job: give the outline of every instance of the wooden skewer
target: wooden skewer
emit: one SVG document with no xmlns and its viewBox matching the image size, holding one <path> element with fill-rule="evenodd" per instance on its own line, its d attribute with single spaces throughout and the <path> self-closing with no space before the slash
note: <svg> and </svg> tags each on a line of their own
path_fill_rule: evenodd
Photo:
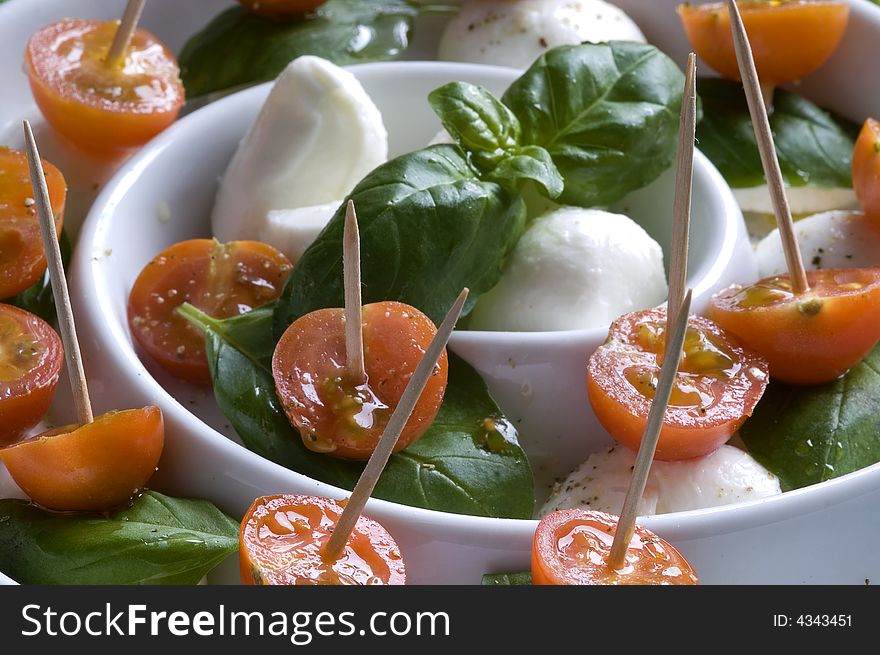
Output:
<svg viewBox="0 0 880 655">
<path fill-rule="evenodd" d="M 672 238 L 670 252 L 669 281 L 669 290 L 667 308 L 667 335 L 670 332 L 684 299 L 686 286 L 693 172 L 694 148 L 696 129 L 696 54 L 690 53 L 688 57 L 681 111 L 677 161 L 676 183 L 673 210 Z"/>
<path fill-rule="evenodd" d="M 344 284 L 344 311 L 347 366 L 349 374 L 359 384 L 366 382 L 363 343 L 360 251 L 359 232 L 354 204 L 350 199 L 347 204 L 344 228 L 343 250 Z"/>
<path fill-rule="evenodd" d="M 377 445 L 355 487 L 334 529 L 333 533 L 324 548 L 322 555 L 326 560 L 335 560 L 342 551 L 376 484 L 389 459 L 402 431 L 406 424 L 451 335 L 468 295 L 468 289 L 465 287 L 447 314 L 414 372 Z"/>
<path fill-rule="evenodd" d="M 793 290 L 797 295 L 810 290 L 795 232 L 794 227 L 767 113 L 758 78 L 750 45 L 740 13 L 734 0 L 727 0 L 736 55 L 765 175 L 767 179 L 768 185 Z"/>
<path fill-rule="evenodd" d="M 69 293 L 63 266 L 56 228 L 47 185 L 35 139 L 29 121 L 25 120 L 23 126 L 31 181 L 33 189 L 40 228 L 65 354 L 66 364 L 79 422 L 85 424 L 93 422 L 93 415 L 75 325 Z"/>
<path fill-rule="evenodd" d="M 692 292 L 688 291 L 676 318 L 672 332 L 667 334 L 666 349 L 665 356 L 659 379 L 634 467 L 631 481 L 620 516 L 609 556 L 608 564 L 612 569 L 619 570 L 624 566 L 626 553 L 634 533 L 638 509 L 638 504 L 643 495 L 664 420 L 665 413 L 671 394 L 683 348 L 690 309 Z"/>
<path fill-rule="evenodd" d="M 106 66 L 115 66 L 123 59 L 144 8 L 145 0 L 129 0 L 105 61 Z"/>
</svg>

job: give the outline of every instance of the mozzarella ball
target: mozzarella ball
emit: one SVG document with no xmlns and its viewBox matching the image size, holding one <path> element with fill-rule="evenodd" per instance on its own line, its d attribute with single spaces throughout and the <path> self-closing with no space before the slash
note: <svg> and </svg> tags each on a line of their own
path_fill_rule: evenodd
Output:
<svg viewBox="0 0 880 655">
<path fill-rule="evenodd" d="M 281 252 L 295 265 L 305 251 L 317 238 L 320 233 L 329 222 L 342 202 L 336 201 L 319 205 L 289 209 L 268 211 L 264 224 L 258 234 L 259 240 L 272 245 Z"/>
<path fill-rule="evenodd" d="M 855 211 L 832 211 L 810 216 L 795 222 L 795 231 L 805 267 L 809 270 L 874 266 L 880 265 L 880 227 L 866 217 L 863 213 Z M 764 278 L 787 272 L 779 231 L 775 229 L 757 245 L 756 254 L 760 277 Z"/>
<path fill-rule="evenodd" d="M 779 480 L 747 453 L 731 445 L 724 445 L 707 456 L 686 460 L 653 462 L 644 494 L 638 506 L 640 516 L 708 508 L 771 496 L 782 492 Z M 637 453 L 623 446 L 615 446 L 606 451 L 592 455 L 564 480 L 556 485 L 550 498 L 541 510 L 541 515 L 560 509 L 587 508 L 620 515 L 631 479 Z"/>
<path fill-rule="evenodd" d="M 526 68 L 549 49 L 557 46 L 617 40 L 646 42 L 645 37 L 634 22 L 619 8 L 601 0 L 465 0 L 458 15 L 449 22 L 441 39 L 438 54 L 439 59 Z"/>
<path fill-rule="evenodd" d="M 521 237 L 498 284 L 479 299 L 472 314 L 470 327 L 477 330 L 536 331 L 605 328 L 622 314 L 658 305 L 666 298 L 667 288 L 661 247 L 636 223 L 626 216 L 601 210 L 561 206 L 537 218 Z"/>
</svg>

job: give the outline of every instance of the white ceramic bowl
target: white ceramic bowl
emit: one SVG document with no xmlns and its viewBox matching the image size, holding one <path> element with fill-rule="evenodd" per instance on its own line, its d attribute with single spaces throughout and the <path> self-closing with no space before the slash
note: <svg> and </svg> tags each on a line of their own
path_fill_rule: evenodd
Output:
<svg viewBox="0 0 880 655">
<path fill-rule="evenodd" d="M 211 497 L 240 513 L 255 495 L 280 490 L 343 495 L 254 455 L 217 432 L 234 438 L 208 392 L 173 380 L 147 357 L 139 358 L 126 323 L 127 294 L 140 270 L 156 254 L 178 240 L 210 235 L 209 217 L 218 179 L 269 90 L 269 84 L 221 100 L 183 119 L 125 164 L 97 200 L 80 236 L 73 275 L 80 331 L 93 393 L 105 408 L 155 402 L 162 407 L 169 425 L 169 444 L 160 469 L 163 481 L 186 493 Z M 543 478 L 564 473 L 605 441 L 586 400 L 584 371 L 587 357 L 606 337 L 605 329 L 554 333 L 458 333 L 452 347 L 479 369 L 512 419 L 521 420 L 520 429 L 535 470 Z M 440 126 L 426 100 L 428 92 L 448 81 L 464 80 L 482 84 L 499 95 L 519 73 L 509 69 L 461 64 L 428 62 L 370 64 L 351 68 L 377 104 L 389 129 L 392 155 L 425 145 Z M 746 242 L 742 218 L 723 179 L 701 154 L 695 164 L 692 241 L 692 279 L 700 305 L 718 288 L 755 275 L 751 251 Z M 625 198 L 620 205 L 662 243 L 668 242 L 670 217 L 672 202 L 672 171 L 651 185 Z M 397 524 L 402 515 L 417 515 L 431 529 L 391 528 L 409 552 L 411 539 L 428 541 L 432 547 L 449 533 L 446 524 L 459 518 L 377 502 L 371 513 Z M 414 581 L 451 580 L 432 552 L 427 556 L 408 554 Z M 480 547 L 483 532 L 495 530 L 495 521 L 484 521 L 459 547 Z M 489 561 L 469 558 L 469 565 L 485 570 Z M 450 563 L 461 559 L 450 546 Z M 164 211 L 170 212 L 170 219 L 159 220 Z"/>
</svg>

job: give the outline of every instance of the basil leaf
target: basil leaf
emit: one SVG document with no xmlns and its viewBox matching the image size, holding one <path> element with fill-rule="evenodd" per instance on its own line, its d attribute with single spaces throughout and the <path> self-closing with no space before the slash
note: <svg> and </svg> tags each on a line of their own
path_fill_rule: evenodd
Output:
<svg viewBox="0 0 880 655">
<path fill-rule="evenodd" d="M 26 290 L 4 302 L 26 310 L 38 316 L 50 324 L 55 322 L 56 314 L 50 276 L 47 270 L 39 281 Z M 65 230 L 59 236 L 59 242 L 63 266 L 67 270 L 72 254 L 72 246 L 69 235 Z"/>
<path fill-rule="evenodd" d="M 257 15 L 242 7 L 233 7 L 220 14 L 185 44 L 179 56 L 182 79 L 188 98 L 236 87 L 241 87 L 274 79 L 292 60 L 302 55 L 317 55 L 340 65 L 345 65 L 397 58 L 408 46 L 413 18 L 420 10 L 404 0 L 329 0 L 301 20 L 283 21 Z"/>
<path fill-rule="evenodd" d="M 109 516 L 52 513 L 18 499 L 0 500 L 0 568 L 19 582 L 29 584 L 196 584 L 210 570 L 238 548 L 239 525 L 207 501 L 176 499 L 148 490 L 130 506 Z"/>
<path fill-rule="evenodd" d="M 492 288 L 500 277 L 502 265 L 524 230 L 526 214 L 523 198 L 503 186 L 482 179 L 458 146 L 437 145 L 398 157 L 373 170 L 355 188 L 350 196 L 357 208 L 361 240 L 361 266 L 364 304 L 392 299 L 416 306 L 438 325 L 464 286 L 471 289 L 465 314 L 481 294 Z M 275 312 L 275 334 L 278 338 L 292 321 L 315 309 L 344 306 L 342 255 L 345 202 L 316 240 L 306 251 L 289 276 Z"/>
<path fill-rule="evenodd" d="M 585 44 L 555 48 L 542 55 L 507 91 L 501 99 L 520 120 L 523 144 L 541 146 L 548 151 L 566 182 L 559 203 L 586 207 L 607 206 L 658 177 L 674 161 L 684 76 L 672 60 L 653 46 L 638 43 L 612 42 L 604 44 Z"/>
<path fill-rule="evenodd" d="M 518 573 L 498 574 L 486 574 L 482 576 L 481 584 L 485 586 L 508 585 L 532 585 L 532 577 L 530 572 L 522 572 Z"/>
<path fill-rule="evenodd" d="M 484 87 L 464 82 L 453 82 L 434 90 L 429 96 L 429 102 L 446 129 L 470 156 L 472 163 L 483 173 L 484 179 L 517 188 L 524 182 L 530 180 L 536 182 L 548 197 L 555 198 L 562 193 L 564 182 L 548 152 L 539 146 L 520 147 L 520 125 L 516 116 Z"/>
<path fill-rule="evenodd" d="M 515 428 L 503 418 L 479 375 L 463 361 L 450 354 L 449 380 L 443 403 L 433 424 L 423 436 L 405 450 L 392 456 L 377 485 L 374 496 L 403 504 L 456 513 L 509 518 L 531 518 L 534 496 L 532 474 L 525 454 L 518 444 Z M 346 461 L 307 449 L 295 429 L 290 426 L 277 397 L 271 372 L 272 326 L 270 311 L 262 309 L 225 321 L 202 321 L 188 309 L 183 309 L 189 318 L 206 329 L 208 359 L 212 374 L 215 397 L 221 409 L 249 449 L 275 462 L 315 479 L 347 489 L 353 488 L 363 469 L 363 463 Z"/>
<path fill-rule="evenodd" d="M 750 453 L 769 470 L 778 476 L 784 490 L 801 488 L 850 473 L 880 461 L 880 344 L 867 357 L 842 377 L 830 383 L 811 387 L 793 386 L 771 382 L 753 414 L 739 430 Z"/>
<path fill-rule="evenodd" d="M 778 88 L 774 96 L 774 111 L 769 117 L 781 170 L 786 183 L 791 186 L 811 185 L 821 187 L 852 188 L 851 159 L 854 143 L 851 130 L 857 127 L 840 118 L 836 118 L 801 96 Z M 730 185 L 736 188 L 749 187 L 765 184 L 764 174 L 744 93 L 739 83 L 715 78 L 703 78 L 698 81 L 698 91 L 706 111 L 696 130 L 699 147 L 717 167 Z"/>
</svg>

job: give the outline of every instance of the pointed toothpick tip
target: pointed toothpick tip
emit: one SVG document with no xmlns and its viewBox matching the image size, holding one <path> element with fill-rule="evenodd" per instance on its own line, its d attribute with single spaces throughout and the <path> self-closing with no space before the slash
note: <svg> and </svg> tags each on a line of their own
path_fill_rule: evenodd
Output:
<svg viewBox="0 0 880 655">
<path fill-rule="evenodd" d="M 360 239 L 354 203 L 349 199 L 346 208 L 343 241 L 343 266 L 345 331 L 347 368 L 351 379 L 363 384 L 366 380 L 363 339 L 360 249 Z"/>
<path fill-rule="evenodd" d="M 468 289 L 464 288 L 446 315 L 412 375 L 406 387 L 356 485 L 331 535 L 322 552 L 322 556 L 327 560 L 335 560 L 343 550 L 379 479 L 418 400 L 449 340 L 463 309 L 469 293 Z"/>
<path fill-rule="evenodd" d="M 59 327 L 64 347 L 66 364 L 79 422 L 85 424 L 93 422 L 93 414 L 78 341 L 70 298 L 59 245 L 57 232 L 47 184 L 35 138 L 29 121 L 24 120 L 23 129 L 30 175 L 47 266 L 49 272 Z"/>
<path fill-rule="evenodd" d="M 626 553 L 634 533 L 639 503 L 644 493 L 656 449 L 664 422 L 665 415 L 679 366 L 687 329 L 692 296 L 692 291 L 688 290 L 671 332 L 667 332 L 666 351 L 653 401 L 650 408 L 639 449 L 633 469 L 631 481 L 620 516 L 608 560 L 608 565 L 616 571 L 624 566 Z"/>
</svg>

